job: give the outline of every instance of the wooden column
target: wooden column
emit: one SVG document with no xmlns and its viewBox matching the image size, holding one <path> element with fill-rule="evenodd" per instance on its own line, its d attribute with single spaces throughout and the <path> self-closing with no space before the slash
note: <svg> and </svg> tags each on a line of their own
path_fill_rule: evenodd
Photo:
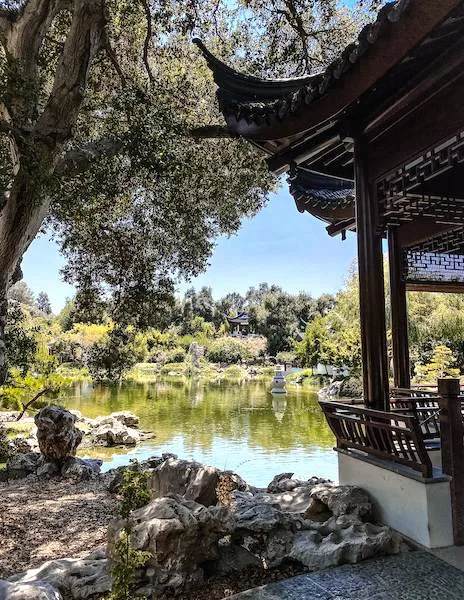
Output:
<svg viewBox="0 0 464 600">
<path fill-rule="evenodd" d="M 453 520 L 454 541 L 455 545 L 464 545 L 464 430 L 460 399 L 460 379 L 438 379 L 438 385 L 440 412 L 440 430 L 443 472 L 451 477 L 450 487 L 451 493 L 451 505 Z"/>
<path fill-rule="evenodd" d="M 410 373 L 409 350 L 406 284 L 402 276 L 402 250 L 398 242 L 398 231 L 396 227 L 390 227 L 388 231 L 389 267 L 392 340 L 394 383 L 396 387 L 410 388 Z"/>
<path fill-rule="evenodd" d="M 367 169 L 367 150 L 365 141 L 360 135 L 354 139 L 355 161 L 356 214 L 356 224 L 358 247 L 359 286 L 360 302 L 361 336 L 363 371 L 364 402 L 368 407 L 383 410 L 389 410 L 389 395 L 388 364 L 386 342 L 384 276 L 382 246 L 382 237 L 379 231 L 377 198 L 370 184 Z"/>
</svg>

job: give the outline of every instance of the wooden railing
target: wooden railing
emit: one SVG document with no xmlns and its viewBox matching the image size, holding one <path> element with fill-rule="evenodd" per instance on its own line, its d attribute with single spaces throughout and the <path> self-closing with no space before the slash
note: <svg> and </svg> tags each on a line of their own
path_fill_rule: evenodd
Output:
<svg viewBox="0 0 464 600">
<path fill-rule="evenodd" d="M 404 465 L 420 473 L 425 477 L 432 477 L 432 464 L 426 449 L 417 417 L 413 415 L 396 412 L 384 412 L 337 403 L 324 401 L 319 402 L 329 425 L 337 440 L 337 446 L 343 449 L 359 451 L 380 459 Z"/>
<path fill-rule="evenodd" d="M 392 413 L 399 413 L 414 416 L 418 422 L 423 440 L 433 440 L 440 437 L 440 414 L 439 397 L 429 394 L 415 397 L 394 397 L 390 398 L 390 407 Z"/>
</svg>

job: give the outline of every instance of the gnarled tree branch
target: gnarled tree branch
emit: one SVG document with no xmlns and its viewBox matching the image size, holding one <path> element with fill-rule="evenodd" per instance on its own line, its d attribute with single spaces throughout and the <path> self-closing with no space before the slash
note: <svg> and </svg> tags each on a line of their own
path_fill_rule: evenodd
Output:
<svg viewBox="0 0 464 600">
<path fill-rule="evenodd" d="M 117 155 L 121 150 L 123 146 L 122 141 L 110 138 L 101 138 L 101 139 L 70 150 L 59 160 L 55 168 L 55 174 L 60 177 L 70 177 L 84 172 L 94 164 L 98 160 L 103 157 L 108 157 Z"/>
</svg>

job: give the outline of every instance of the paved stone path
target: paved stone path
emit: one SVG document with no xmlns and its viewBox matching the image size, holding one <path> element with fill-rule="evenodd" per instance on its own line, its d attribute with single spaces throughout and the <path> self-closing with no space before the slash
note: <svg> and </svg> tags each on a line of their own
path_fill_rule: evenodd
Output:
<svg viewBox="0 0 464 600">
<path fill-rule="evenodd" d="M 444 600 L 462 600 L 464 596 L 464 573 L 423 550 L 400 555 L 370 560 L 356 565 L 347 565 L 296 577 L 277 583 L 271 584 L 232 596 L 229 600 Z"/>
</svg>

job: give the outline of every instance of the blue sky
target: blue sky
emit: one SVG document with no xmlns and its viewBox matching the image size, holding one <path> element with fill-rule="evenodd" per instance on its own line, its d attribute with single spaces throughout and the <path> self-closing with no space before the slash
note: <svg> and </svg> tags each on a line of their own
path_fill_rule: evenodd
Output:
<svg viewBox="0 0 464 600">
<path fill-rule="evenodd" d="M 218 298 L 229 292 L 236 291 L 243 293 L 250 287 L 264 281 L 277 284 L 289 292 L 307 291 L 316 296 L 326 292 L 335 292 L 342 286 L 350 265 L 355 257 L 356 243 L 354 235 L 349 235 L 346 241 L 342 242 L 340 237 L 332 238 L 327 235 L 324 223 L 307 214 L 300 214 L 296 209 L 294 202 L 284 182 L 279 192 L 272 195 L 269 204 L 256 217 L 244 221 L 238 234 L 230 238 L 219 239 L 207 271 L 191 282 L 179 286 L 179 292 L 183 292 L 190 284 L 197 288 L 206 285 L 212 288 L 214 297 Z M 47 291 L 55 312 L 63 307 L 66 298 L 73 295 L 74 289 L 62 281 L 59 272 L 64 263 L 55 244 L 43 235 L 32 243 L 23 260 L 24 279 L 36 294 L 41 291 Z"/>
</svg>

